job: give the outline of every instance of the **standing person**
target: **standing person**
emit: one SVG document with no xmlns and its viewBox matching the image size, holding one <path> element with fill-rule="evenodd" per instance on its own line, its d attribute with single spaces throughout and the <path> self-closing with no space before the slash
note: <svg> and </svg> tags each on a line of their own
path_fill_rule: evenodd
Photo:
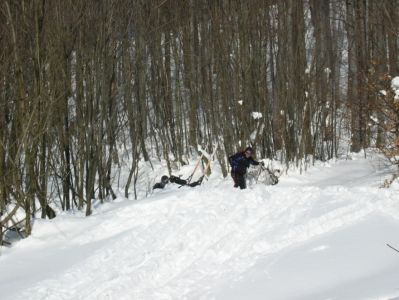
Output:
<svg viewBox="0 0 399 300">
<path fill-rule="evenodd" d="M 246 184 L 245 175 L 248 168 L 249 168 L 250 164 L 254 165 L 265 164 L 262 162 L 260 163 L 252 158 L 253 150 L 251 147 L 248 147 L 243 151 L 235 154 L 229 157 L 229 162 L 232 168 L 231 171 L 231 175 L 234 181 L 234 187 L 240 187 L 240 189 L 246 189 Z"/>
</svg>

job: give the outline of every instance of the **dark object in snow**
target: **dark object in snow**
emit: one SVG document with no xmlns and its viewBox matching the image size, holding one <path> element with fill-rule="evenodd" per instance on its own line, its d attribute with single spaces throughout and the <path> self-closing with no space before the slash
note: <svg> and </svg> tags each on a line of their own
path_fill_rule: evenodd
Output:
<svg viewBox="0 0 399 300">
<path fill-rule="evenodd" d="M 49 219 L 52 219 L 56 217 L 56 214 L 54 210 L 48 205 L 46 205 L 45 212 L 46 210 L 46 214 Z"/>
<path fill-rule="evenodd" d="M 202 181 L 203 181 L 204 175 L 201 176 L 198 180 L 193 182 L 189 182 L 188 180 L 180 179 L 182 178 L 171 175 L 170 180 L 170 182 L 178 184 L 182 186 L 187 186 L 194 187 L 200 185 L 201 185 Z"/>
<path fill-rule="evenodd" d="M 240 189 L 245 189 L 246 187 L 245 175 L 250 165 L 255 165 L 264 164 L 257 161 L 252 158 L 253 151 L 251 147 L 248 147 L 243 151 L 235 154 L 229 157 L 229 162 L 231 166 L 231 175 L 234 181 L 234 187 L 240 187 Z"/>
<path fill-rule="evenodd" d="M 393 250 L 399 253 L 399 250 L 396 248 L 387 243 L 386 245 Z"/>
<path fill-rule="evenodd" d="M 189 182 L 188 180 L 180 179 L 182 178 L 172 175 L 168 178 L 167 176 L 162 176 L 161 181 L 160 183 L 156 183 L 153 187 L 153 189 L 163 189 L 166 185 L 167 183 L 172 182 L 170 183 L 175 183 L 181 186 L 185 186 L 194 187 L 200 185 L 202 183 L 204 176 L 201 176 L 198 180 L 193 182 Z"/>
<path fill-rule="evenodd" d="M 165 175 L 161 177 L 161 181 L 160 183 L 156 183 L 153 187 L 153 189 L 163 189 L 169 181 L 169 180 L 168 176 Z"/>
</svg>

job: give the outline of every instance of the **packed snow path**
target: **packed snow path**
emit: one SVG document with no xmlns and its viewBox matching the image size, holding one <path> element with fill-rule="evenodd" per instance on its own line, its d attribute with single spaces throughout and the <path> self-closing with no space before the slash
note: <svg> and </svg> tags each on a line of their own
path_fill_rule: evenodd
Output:
<svg viewBox="0 0 399 300">
<path fill-rule="evenodd" d="M 0 259 L 0 299 L 143 299 L 221 299 L 393 299 L 399 296 L 399 255 L 385 245 L 387 241 L 399 247 L 399 206 L 398 187 L 379 189 L 387 170 L 380 160 L 365 160 L 358 157 L 354 160 L 341 161 L 312 168 L 306 174 L 284 176 L 278 186 L 266 186 L 259 184 L 243 191 L 232 188 L 231 180 L 213 179 L 198 188 L 179 188 L 170 186 L 141 201 L 118 201 L 100 206 L 91 217 L 85 218 L 79 214 L 65 214 L 53 220 L 38 221 L 31 237 L 4 251 Z"/>
</svg>

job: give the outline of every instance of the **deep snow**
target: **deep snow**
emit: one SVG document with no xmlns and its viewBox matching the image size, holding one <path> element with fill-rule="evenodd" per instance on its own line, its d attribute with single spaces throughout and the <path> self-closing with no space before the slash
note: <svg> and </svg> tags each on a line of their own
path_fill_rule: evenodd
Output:
<svg viewBox="0 0 399 300">
<path fill-rule="evenodd" d="M 3 251 L 0 260 L 0 299 L 215 299 L 220 300 L 245 299 L 399 299 L 399 254 L 387 247 L 386 242 L 399 247 L 399 210 L 398 183 L 389 189 L 379 188 L 389 173 L 389 168 L 378 155 L 365 159 L 360 155 L 352 155 L 350 159 L 317 164 L 302 175 L 292 171 L 282 176 L 277 186 L 267 186 L 259 183 L 244 191 L 233 189 L 230 179 L 222 179 L 216 166 L 209 181 L 196 188 L 170 186 L 141 201 L 130 201 L 119 198 L 115 202 L 97 206 L 93 216 L 85 218 L 82 213 L 65 213 L 52 220 L 37 220 L 32 236 Z"/>
</svg>

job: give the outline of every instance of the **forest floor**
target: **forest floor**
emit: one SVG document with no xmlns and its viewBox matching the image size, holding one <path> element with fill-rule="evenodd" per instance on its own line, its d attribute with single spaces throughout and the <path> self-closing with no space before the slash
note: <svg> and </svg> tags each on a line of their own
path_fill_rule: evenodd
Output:
<svg viewBox="0 0 399 300">
<path fill-rule="evenodd" d="M 389 189 L 380 187 L 392 170 L 379 155 L 369 155 L 367 159 L 359 153 L 343 159 L 317 164 L 301 174 L 291 171 L 281 176 L 279 185 L 269 186 L 259 183 L 244 190 L 233 189 L 231 178 L 223 179 L 217 167 L 211 176 L 202 186 L 192 188 L 169 185 L 163 190 L 156 191 L 148 197 L 138 201 L 121 198 L 101 205 L 96 203 L 93 215 L 87 218 L 80 212 L 62 213 L 52 220 L 37 220 L 32 236 L 14 244 L 11 248 L 2 248 L 0 259 L 0 299 L 137 299 L 141 300 L 162 299 L 214 299 L 219 300 L 250 299 L 301 299 L 306 300 L 319 299 L 399 299 L 399 254 L 385 244 L 399 247 L 399 183 L 394 183 Z"/>
</svg>

